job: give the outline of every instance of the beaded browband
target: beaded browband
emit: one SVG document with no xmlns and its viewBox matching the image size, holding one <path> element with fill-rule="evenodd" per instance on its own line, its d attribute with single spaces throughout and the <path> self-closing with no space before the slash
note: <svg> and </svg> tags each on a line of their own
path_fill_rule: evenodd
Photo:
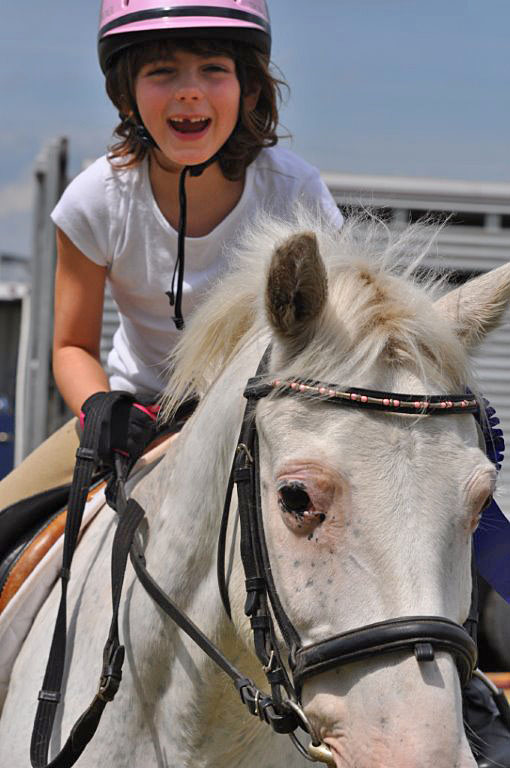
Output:
<svg viewBox="0 0 510 768">
<path fill-rule="evenodd" d="M 261 383 L 259 378 L 252 378 L 248 382 L 244 395 L 246 398 L 261 399 L 273 392 L 278 395 L 299 395 L 342 406 L 365 407 L 374 410 L 387 411 L 405 414 L 432 415 L 448 415 L 454 413 L 479 413 L 479 402 L 470 394 L 423 395 L 390 393 L 373 390 L 364 390 L 353 387 L 345 388 L 317 381 L 297 379 L 290 381 L 276 379 L 268 383 Z"/>
</svg>

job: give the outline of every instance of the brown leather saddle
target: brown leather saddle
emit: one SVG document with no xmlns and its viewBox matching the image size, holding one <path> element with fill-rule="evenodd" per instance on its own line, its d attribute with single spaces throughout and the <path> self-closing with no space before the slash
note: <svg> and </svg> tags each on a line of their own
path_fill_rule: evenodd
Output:
<svg viewBox="0 0 510 768">
<path fill-rule="evenodd" d="M 22 500 L 0 511 L 0 616 L 30 574 L 64 532 L 67 513 L 67 505 L 71 484 L 50 489 Z M 140 469 L 152 463 L 164 454 L 176 432 L 163 433 L 151 442 L 133 470 Z M 101 472 L 94 477 L 87 499 L 89 500 L 106 485 L 112 475 Z"/>
<path fill-rule="evenodd" d="M 65 485 L 42 492 L 14 504 L 0 511 L 0 615 L 34 569 L 63 533 L 65 526 L 70 485 Z M 90 490 L 88 500 L 106 484 L 105 480 L 98 478 Z"/>
</svg>

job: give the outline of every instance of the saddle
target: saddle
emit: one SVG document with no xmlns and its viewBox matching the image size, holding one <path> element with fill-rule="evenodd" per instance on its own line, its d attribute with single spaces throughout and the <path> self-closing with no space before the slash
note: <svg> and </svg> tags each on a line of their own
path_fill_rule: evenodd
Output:
<svg viewBox="0 0 510 768">
<path fill-rule="evenodd" d="M 64 532 L 67 511 L 66 504 L 69 496 L 70 484 L 49 490 L 23 500 L 5 509 L 0 512 L 0 615 L 41 560 Z M 105 485 L 106 481 L 99 478 L 87 496 L 87 502 Z"/>
</svg>

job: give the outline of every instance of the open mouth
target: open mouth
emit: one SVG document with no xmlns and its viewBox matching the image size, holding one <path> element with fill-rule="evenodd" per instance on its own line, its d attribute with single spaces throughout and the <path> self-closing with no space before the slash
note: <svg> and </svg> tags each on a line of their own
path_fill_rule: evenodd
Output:
<svg viewBox="0 0 510 768">
<path fill-rule="evenodd" d="M 198 133 L 205 130 L 211 122 L 211 118 L 170 118 L 168 121 L 172 128 L 178 132 L 183 134 Z"/>
</svg>

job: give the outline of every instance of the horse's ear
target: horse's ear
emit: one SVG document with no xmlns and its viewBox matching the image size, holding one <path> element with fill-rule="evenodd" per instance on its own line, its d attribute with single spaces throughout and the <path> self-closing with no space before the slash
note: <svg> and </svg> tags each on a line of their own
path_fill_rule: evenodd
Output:
<svg viewBox="0 0 510 768">
<path fill-rule="evenodd" d="M 510 263 L 481 275 L 454 289 L 437 301 L 435 306 L 453 325 L 455 331 L 468 349 L 474 349 L 483 341 L 486 335 L 500 323 L 503 314 L 510 302 Z"/>
<path fill-rule="evenodd" d="M 269 321 L 276 333 L 285 342 L 297 342 L 300 346 L 308 340 L 324 310 L 327 299 L 327 275 L 316 237 L 312 232 L 304 232 L 292 236 L 276 249 L 273 255 L 269 269 L 266 292 L 266 308 Z"/>
</svg>

